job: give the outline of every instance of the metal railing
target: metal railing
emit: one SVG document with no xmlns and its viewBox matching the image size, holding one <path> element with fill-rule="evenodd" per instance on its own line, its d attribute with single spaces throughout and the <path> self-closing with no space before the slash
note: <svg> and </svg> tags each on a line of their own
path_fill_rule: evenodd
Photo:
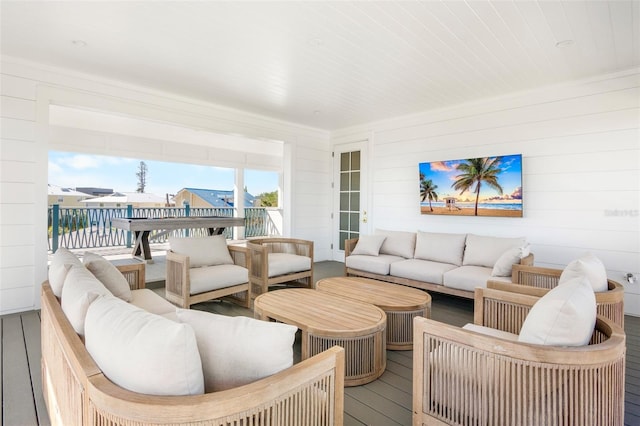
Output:
<svg viewBox="0 0 640 426">
<path fill-rule="evenodd" d="M 48 247 L 49 251 L 55 252 L 59 246 L 71 249 L 124 246 L 131 247 L 132 238 L 131 232 L 115 228 L 111 224 L 112 219 L 125 217 L 154 218 L 201 216 L 214 216 L 233 217 L 234 208 L 205 208 L 175 207 L 153 208 L 134 208 L 130 205 L 121 208 L 87 207 L 76 207 L 66 208 L 55 204 L 48 208 Z M 246 238 L 273 235 L 276 228 L 272 222 L 265 208 L 244 208 L 245 222 L 244 233 Z M 150 232 L 149 239 L 150 243 L 163 243 L 167 241 L 169 236 L 203 236 L 208 234 L 205 229 L 167 230 L 155 230 Z M 227 228 L 224 232 L 226 239 L 232 238 L 233 229 Z"/>
</svg>

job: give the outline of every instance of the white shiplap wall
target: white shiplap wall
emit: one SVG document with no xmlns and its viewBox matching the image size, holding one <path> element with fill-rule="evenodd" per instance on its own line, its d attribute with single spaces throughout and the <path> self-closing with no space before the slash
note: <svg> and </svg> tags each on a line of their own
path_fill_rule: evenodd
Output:
<svg viewBox="0 0 640 426">
<path fill-rule="evenodd" d="M 318 130 L 147 89 L 9 58 L 2 56 L 1 75 L 0 214 L 0 315 L 39 307 L 40 283 L 47 278 L 47 172 L 48 150 L 54 147 L 108 155 L 119 155 L 170 161 L 173 155 L 180 155 L 179 161 L 203 164 L 210 158 L 211 164 L 260 169 L 261 165 L 270 170 L 277 166 L 269 155 L 238 155 L 233 152 L 213 152 L 201 144 L 183 145 L 173 142 L 48 126 L 49 103 L 121 114 L 218 133 L 283 141 L 285 146 L 284 180 L 285 206 L 285 235 L 314 240 L 316 260 L 327 260 L 330 255 L 330 204 L 306 204 L 308 194 L 313 194 L 320 200 L 329 199 L 331 166 L 329 133 Z M 86 137 L 86 145 L 77 143 Z"/>
<path fill-rule="evenodd" d="M 611 279 L 622 282 L 624 273 L 632 272 L 640 276 L 640 70 L 630 71 L 508 97 L 341 130 L 333 135 L 334 142 L 370 134 L 371 203 L 368 216 L 374 228 L 444 232 L 460 232 L 504 236 L 526 236 L 531 243 L 537 265 L 561 268 L 584 251 L 591 251 L 603 260 Z M 420 216 L 418 208 L 418 163 L 433 161 L 519 153 L 523 155 L 524 219 L 438 216 Z M 640 281 L 626 287 L 626 312 L 640 315 Z"/>
</svg>

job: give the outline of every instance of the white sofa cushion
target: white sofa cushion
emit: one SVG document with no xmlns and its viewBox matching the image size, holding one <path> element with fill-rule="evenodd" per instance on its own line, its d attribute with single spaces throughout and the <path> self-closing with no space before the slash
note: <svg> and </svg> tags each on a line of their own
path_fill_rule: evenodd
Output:
<svg viewBox="0 0 640 426">
<path fill-rule="evenodd" d="M 390 275 L 398 277 L 421 281 L 429 283 L 442 285 L 443 281 L 443 274 L 448 271 L 455 268 L 457 266 L 449 264 L 417 259 L 407 259 L 401 261 L 395 262 L 390 265 Z"/>
<path fill-rule="evenodd" d="M 513 247 L 523 247 L 526 243 L 526 239 L 523 237 L 510 238 L 498 237 L 484 236 L 469 234 L 466 240 L 466 246 L 464 252 L 464 258 L 462 264 L 467 265 L 483 266 L 493 268 L 496 262 L 504 252 Z"/>
<path fill-rule="evenodd" d="M 106 377 L 119 386 L 134 392 L 152 395 L 196 395 L 204 393 L 204 379 L 200 357 L 194 332 L 191 327 L 147 312 L 112 296 L 97 298 L 91 305 L 87 313 L 85 343 L 87 349 Z"/>
<path fill-rule="evenodd" d="M 384 254 L 403 257 L 408 259 L 413 257 L 415 249 L 416 240 L 416 236 L 415 232 L 397 231 L 383 230 L 377 229 L 374 234 L 377 235 L 384 236 L 385 239 L 380 248 L 380 254 Z"/>
<path fill-rule="evenodd" d="M 574 278 L 579 277 L 586 276 L 594 291 L 597 292 L 603 292 L 608 290 L 608 286 L 606 270 L 602 262 L 595 256 L 591 253 L 585 253 L 579 258 L 569 263 L 560 275 L 558 286 Z"/>
<path fill-rule="evenodd" d="M 269 278 L 296 272 L 307 271 L 311 269 L 311 258 L 306 256 L 297 255 L 288 253 L 268 253 L 268 274 Z"/>
<path fill-rule="evenodd" d="M 71 266 L 71 265 L 82 266 L 82 262 L 78 259 L 76 255 L 71 252 L 66 248 L 60 246 L 52 257 L 48 272 L 48 280 L 53 292 L 57 297 L 61 297 L 64 283 L 67 274 Z"/>
<path fill-rule="evenodd" d="M 148 312 L 159 315 L 163 315 L 176 311 L 176 306 L 172 304 L 163 297 L 150 289 L 145 288 L 143 289 L 136 289 L 131 292 L 132 296 L 130 303 L 135 306 Z"/>
<path fill-rule="evenodd" d="M 83 259 L 83 263 L 88 270 L 115 296 L 127 302 L 131 300 L 131 290 L 129 284 L 126 279 L 114 265 L 103 257 L 95 253 L 89 252 L 85 252 Z"/>
<path fill-rule="evenodd" d="M 199 268 L 192 268 L 189 270 L 190 278 L 190 294 L 193 295 L 245 283 L 249 282 L 248 269 L 237 265 L 219 265 Z"/>
<path fill-rule="evenodd" d="M 210 266 L 224 264 L 234 264 L 233 260 L 229 252 L 224 234 L 205 237 L 169 237 L 169 242 L 171 250 L 177 253 L 188 256 L 190 267 L 195 267 Z"/>
<path fill-rule="evenodd" d="M 191 326 L 195 332 L 202 362 L 206 392 L 214 392 L 241 386 L 271 375 L 290 367 L 293 363 L 293 345 L 297 328 L 291 325 L 257 320 L 245 317 L 230 317 L 194 310 L 179 309 L 177 313 L 179 320 Z"/>
<path fill-rule="evenodd" d="M 415 258 L 420 259 L 446 263 L 461 266 L 465 245 L 466 234 L 438 233 L 418 231 L 416 241 Z"/>
<path fill-rule="evenodd" d="M 521 259 L 529 255 L 530 253 L 529 244 L 521 247 L 514 247 L 507 250 L 498 258 L 494 265 L 491 275 L 500 277 L 512 276 L 513 265 L 520 263 Z"/>
<path fill-rule="evenodd" d="M 353 255 L 365 255 L 378 256 L 382 245 L 386 237 L 382 235 L 360 235 L 357 243 L 355 249 L 350 253 Z"/>
<path fill-rule="evenodd" d="M 516 334 L 484 326 L 469 323 L 462 327 L 463 329 L 479 333 L 485 335 L 511 341 L 517 342 L 519 336 Z"/>
<path fill-rule="evenodd" d="M 346 267 L 372 273 L 382 275 L 389 275 L 390 269 L 390 265 L 395 262 L 406 260 L 404 257 L 380 254 L 379 256 L 357 255 L 353 255 L 346 257 L 345 262 Z"/>
<path fill-rule="evenodd" d="M 461 266 L 450 271 L 445 272 L 443 279 L 443 284 L 447 287 L 474 292 L 476 287 L 486 287 L 487 280 L 491 279 L 497 281 L 510 282 L 510 279 L 506 277 L 491 277 L 492 268 L 477 266 Z"/>
<path fill-rule="evenodd" d="M 111 295 L 108 289 L 89 271 L 82 264 L 71 266 L 66 276 L 64 284 L 62 288 L 61 307 L 67 318 L 76 332 L 82 336 L 85 332 L 85 320 L 88 308 L 93 301 L 100 295 Z"/>
<path fill-rule="evenodd" d="M 554 288 L 536 302 L 529 312 L 522 326 L 519 336 L 519 342 L 556 346 L 582 346 L 587 345 L 593 333 L 596 319 L 596 302 L 594 292 L 586 277 L 576 277 Z"/>
</svg>

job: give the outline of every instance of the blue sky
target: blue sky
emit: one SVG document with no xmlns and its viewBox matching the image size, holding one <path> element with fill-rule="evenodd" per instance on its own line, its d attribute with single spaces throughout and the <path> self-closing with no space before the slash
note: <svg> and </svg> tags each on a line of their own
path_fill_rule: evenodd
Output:
<svg viewBox="0 0 640 426">
<path fill-rule="evenodd" d="M 450 196 L 463 200 L 467 198 L 471 200 L 475 199 L 474 195 L 467 192 L 461 195 L 459 191 L 454 190 L 452 187 L 456 176 L 461 173 L 456 170 L 456 165 L 466 160 L 462 159 L 459 160 L 441 161 L 436 161 L 428 163 L 420 163 L 418 171 L 424 174 L 426 180 L 431 179 L 438 187 L 436 191 L 440 200 Z M 504 155 L 502 159 L 501 167 L 503 171 L 499 176 L 499 183 L 503 189 L 503 194 L 501 198 L 505 200 L 521 199 L 522 189 L 522 167 L 520 155 Z M 486 185 L 481 185 L 481 201 L 489 198 L 498 197 L 499 193 Z"/>
<path fill-rule="evenodd" d="M 144 161 L 147 166 L 147 185 L 145 192 L 163 196 L 167 193 L 174 194 L 184 187 L 228 190 L 232 190 L 234 183 L 234 169 L 166 162 L 73 153 L 49 151 L 48 183 L 64 187 L 92 187 L 111 188 L 115 191 L 126 192 L 136 192 L 138 180 L 136 175 L 140 161 Z M 278 190 L 278 174 L 274 172 L 245 170 L 245 184 L 250 194 L 255 195 Z"/>
</svg>

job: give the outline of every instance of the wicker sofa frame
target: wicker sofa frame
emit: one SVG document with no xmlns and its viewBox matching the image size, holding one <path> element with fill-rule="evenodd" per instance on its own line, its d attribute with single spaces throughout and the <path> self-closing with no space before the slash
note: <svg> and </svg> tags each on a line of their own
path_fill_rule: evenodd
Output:
<svg viewBox="0 0 640 426">
<path fill-rule="evenodd" d="M 180 307 L 187 308 L 194 304 L 224 297 L 225 299 L 242 306 L 249 308 L 251 301 L 251 286 L 248 282 L 191 295 L 190 276 L 190 261 L 188 256 L 168 250 L 166 256 L 165 298 Z M 228 245 L 229 252 L 235 265 L 249 269 L 250 258 L 246 248 L 232 245 Z"/>
<path fill-rule="evenodd" d="M 41 294 L 42 308 L 41 315 L 43 392 L 51 424 L 68 426 L 81 425 L 139 426 L 150 425 L 247 425 L 251 424 L 339 426 L 343 424 L 344 376 L 344 349 L 336 346 L 276 374 L 247 385 L 225 391 L 193 396 L 151 396 L 128 391 L 111 382 L 100 370 L 87 351 L 81 339 L 72 328 L 49 284 L 44 282 Z M 139 282 L 133 275 L 144 273 L 139 271 L 123 271 L 130 283 Z M 142 288 L 136 283 L 132 288 Z"/>
<path fill-rule="evenodd" d="M 414 318 L 414 337 L 413 424 L 462 425 L 589 425 L 615 426 L 624 424 L 625 338 L 623 330 L 609 319 L 598 315 L 592 341 L 589 345 L 580 347 L 557 347 L 526 344 L 490 336 L 420 317 Z M 474 323 L 513 333 L 518 333 L 526 315 L 538 297 L 492 289 L 476 288 Z"/>
<path fill-rule="evenodd" d="M 474 292 L 448 287 L 438 284 L 401 277 L 397 277 L 392 275 L 384 275 L 351 268 L 345 266 L 345 276 L 355 276 L 369 278 L 417 288 L 428 291 L 441 293 L 470 299 L 474 299 Z M 351 255 L 357 244 L 359 238 L 354 238 L 345 240 L 345 258 Z M 530 254 L 521 260 L 521 265 L 532 265 L 534 260 L 534 255 Z"/>
<path fill-rule="evenodd" d="M 313 273 L 314 246 L 313 241 L 299 239 L 274 237 L 272 238 L 252 239 L 247 242 L 246 246 L 249 251 L 250 260 L 249 273 L 249 278 L 252 285 L 251 293 L 254 298 L 258 295 L 267 292 L 269 287 L 274 285 L 285 284 L 289 286 L 297 287 L 314 288 Z M 309 270 L 296 272 L 277 276 L 269 277 L 269 255 L 272 253 L 287 253 L 302 256 L 309 257 L 311 265 Z"/>
<path fill-rule="evenodd" d="M 540 297 L 558 285 L 559 279 L 563 270 L 531 266 L 519 265 L 514 265 L 512 275 L 512 283 L 507 283 L 495 281 L 488 281 L 487 286 L 492 288 L 522 293 Z M 608 280 L 608 290 L 605 292 L 595 292 L 596 297 L 597 309 L 598 314 L 610 319 L 624 329 L 624 287 L 619 283 L 612 280 Z"/>
</svg>

